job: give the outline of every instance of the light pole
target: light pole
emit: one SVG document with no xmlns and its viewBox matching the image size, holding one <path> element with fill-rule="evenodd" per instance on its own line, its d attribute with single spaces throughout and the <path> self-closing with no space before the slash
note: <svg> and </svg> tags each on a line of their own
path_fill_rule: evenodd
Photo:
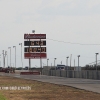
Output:
<svg viewBox="0 0 100 100">
<path fill-rule="evenodd" d="M 16 68 L 16 46 L 13 46 L 14 49 L 15 47 L 15 70 Z"/>
<path fill-rule="evenodd" d="M 4 66 L 4 50 L 2 50 L 3 58 L 3 68 Z"/>
<path fill-rule="evenodd" d="M 8 54 L 6 50 L 7 60 L 7 68 L 8 66 Z"/>
<path fill-rule="evenodd" d="M 10 48 L 10 68 L 11 66 L 11 47 L 8 47 L 9 50 Z"/>
<path fill-rule="evenodd" d="M 62 60 L 61 63 L 62 65 Z"/>
<path fill-rule="evenodd" d="M 0 68 L 1 66 L 1 53 L 0 55 Z"/>
<path fill-rule="evenodd" d="M 48 68 L 48 63 L 49 59 L 47 59 L 47 66 Z"/>
<path fill-rule="evenodd" d="M 55 60 L 58 58 L 54 58 L 54 65 L 56 71 Z"/>
<path fill-rule="evenodd" d="M 23 66 L 22 55 L 22 43 L 19 43 L 20 46 L 21 44 L 21 56 L 22 68 L 23 70 Z"/>
<path fill-rule="evenodd" d="M 66 65 L 68 71 L 68 60 L 69 56 L 67 57 L 66 58 Z"/>
<path fill-rule="evenodd" d="M 72 53 L 70 56 L 70 71 L 71 69 L 71 65 L 72 57 Z"/>
<path fill-rule="evenodd" d="M 7 54 L 7 51 L 5 51 L 4 58 L 4 68 L 5 66 L 5 58 Z"/>
<path fill-rule="evenodd" d="M 96 72 L 97 70 L 97 55 L 100 53 L 95 53 L 96 55 Z"/>
<path fill-rule="evenodd" d="M 52 68 L 52 64 L 51 62 L 51 66 Z"/>
<path fill-rule="evenodd" d="M 75 58 L 74 60 L 74 71 L 75 69 Z"/>
<path fill-rule="evenodd" d="M 80 55 L 78 55 L 78 72 L 79 70 L 79 59 Z"/>
<path fill-rule="evenodd" d="M 47 66 L 48 68 L 48 63 L 49 59 L 47 59 Z"/>
</svg>

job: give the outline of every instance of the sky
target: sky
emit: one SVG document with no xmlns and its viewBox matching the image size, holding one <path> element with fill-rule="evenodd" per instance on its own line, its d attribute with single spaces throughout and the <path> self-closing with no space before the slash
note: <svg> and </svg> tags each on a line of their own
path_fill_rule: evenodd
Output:
<svg viewBox="0 0 100 100">
<path fill-rule="evenodd" d="M 48 62 L 49 66 L 54 65 L 54 58 L 57 58 L 56 63 L 57 64 L 61 64 L 61 62 L 66 65 L 66 57 L 72 55 L 71 65 L 74 66 L 74 58 L 75 60 L 75 65 L 78 66 L 78 57 L 76 56 L 80 55 L 79 62 L 80 66 L 85 66 L 85 65 L 90 63 L 96 61 L 96 56 L 95 53 L 100 53 L 100 5 L 100 0 L 10 0 L 8 3 L 8 0 L 0 0 L 0 42 L 1 40 L 0 45 L 1 46 L 0 50 L 1 58 L 0 57 L 1 62 L 1 66 L 3 66 L 3 57 L 2 50 L 3 50 L 7 51 L 8 55 L 8 65 L 10 65 L 10 49 L 7 48 L 11 46 L 11 62 L 12 66 L 15 66 L 15 51 L 13 47 L 14 46 L 16 46 L 16 67 L 18 67 L 22 66 L 21 59 L 21 47 L 18 43 L 22 43 L 22 51 L 23 57 L 22 55 L 23 61 L 23 67 L 28 66 L 29 66 L 28 59 L 24 59 L 24 34 L 27 33 L 32 33 L 32 29 L 33 31 L 34 29 L 36 34 L 46 34 L 46 38 L 47 46 L 46 44 L 47 52 L 47 58 L 49 58 Z M 31 62 L 31 67 L 40 67 L 40 60 L 38 59 L 32 59 Z M 42 61 L 42 65 L 47 65 L 47 59 L 43 59 Z M 6 67 L 7 65 L 7 55 L 5 59 Z M 100 59 L 100 54 L 97 57 L 99 61 Z M 70 57 L 68 60 L 68 64 L 70 64 Z"/>
</svg>

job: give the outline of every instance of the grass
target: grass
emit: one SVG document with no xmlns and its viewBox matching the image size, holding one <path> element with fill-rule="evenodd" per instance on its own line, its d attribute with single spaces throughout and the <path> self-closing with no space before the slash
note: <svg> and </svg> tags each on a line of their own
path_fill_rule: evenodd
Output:
<svg viewBox="0 0 100 100">
<path fill-rule="evenodd" d="M 0 91 L 2 94 L 3 95 L 9 100 L 100 100 L 100 94 L 95 93 L 86 91 L 84 90 L 76 89 L 71 87 L 59 85 L 52 84 L 50 83 L 46 83 L 30 80 L 21 79 L 15 78 L 10 77 L 0 76 L 0 87 L 6 87 L 15 86 L 19 87 L 17 86 L 22 86 L 26 87 L 27 86 L 31 87 L 31 90 L 0 90 Z M 5 99 L 0 99 L 1 100 L 7 100 Z"/>
<path fill-rule="evenodd" d="M 4 96 L 0 93 L 0 100 L 7 100 Z"/>
</svg>

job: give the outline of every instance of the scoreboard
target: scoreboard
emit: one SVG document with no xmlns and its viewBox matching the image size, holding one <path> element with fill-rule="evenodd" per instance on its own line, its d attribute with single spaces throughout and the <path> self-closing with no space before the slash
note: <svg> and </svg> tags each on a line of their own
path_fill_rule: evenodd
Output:
<svg viewBox="0 0 100 100">
<path fill-rule="evenodd" d="M 46 51 L 47 53 L 46 46 L 46 34 L 24 34 L 24 58 L 27 59 L 38 59 L 38 58 L 42 59 L 46 59 L 47 58 L 47 54 Z"/>
<path fill-rule="evenodd" d="M 46 47 L 25 47 L 24 50 L 24 52 L 32 52 L 30 53 L 35 52 L 33 53 L 38 52 L 46 52 Z"/>
<path fill-rule="evenodd" d="M 39 41 L 24 41 L 24 46 L 46 46 L 46 41 L 41 41 L 43 40 Z"/>
</svg>

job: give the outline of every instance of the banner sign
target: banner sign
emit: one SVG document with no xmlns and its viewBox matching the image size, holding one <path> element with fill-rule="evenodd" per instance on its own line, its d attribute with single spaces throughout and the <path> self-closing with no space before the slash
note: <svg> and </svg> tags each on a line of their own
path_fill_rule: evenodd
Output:
<svg viewBox="0 0 100 100">
<path fill-rule="evenodd" d="M 24 39 L 46 39 L 46 34 L 24 34 Z"/>
<path fill-rule="evenodd" d="M 27 59 L 31 58 L 32 59 L 45 58 L 47 58 L 47 54 L 45 53 L 24 53 L 24 58 Z"/>
</svg>

